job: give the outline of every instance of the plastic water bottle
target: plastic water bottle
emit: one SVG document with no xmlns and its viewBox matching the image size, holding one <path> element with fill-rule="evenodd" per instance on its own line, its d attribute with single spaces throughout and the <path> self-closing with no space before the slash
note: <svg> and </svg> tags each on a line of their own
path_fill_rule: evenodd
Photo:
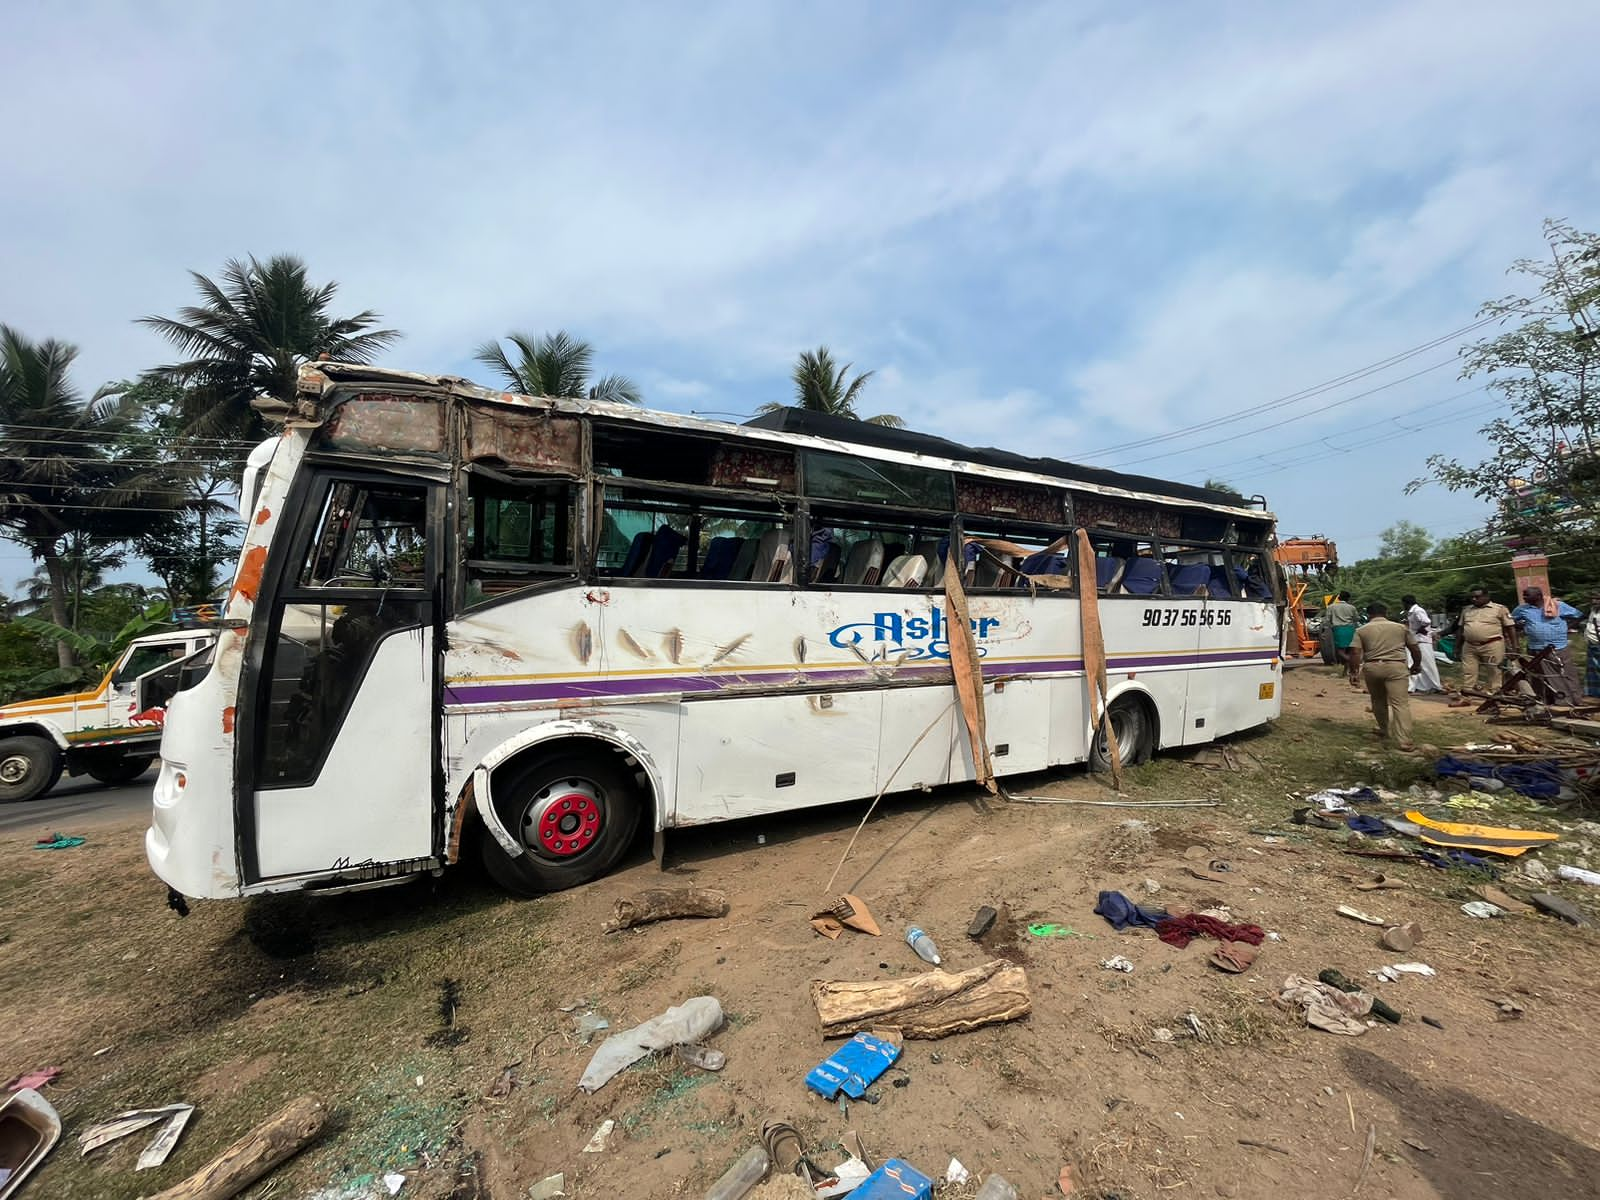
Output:
<svg viewBox="0 0 1600 1200">
<path fill-rule="evenodd" d="M 706 1194 L 705 1200 L 741 1200 L 765 1178 L 770 1167 L 770 1160 L 764 1147 L 759 1145 L 751 1148 L 726 1171 L 712 1186 Z"/>
<path fill-rule="evenodd" d="M 905 939 L 907 943 L 921 959 L 935 965 L 941 964 L 942 960 L 933 939 L 917 926 L 907 928 Z"/>
<path fill-rule="evenodd" d="M 1019 1193 L 1001 1176 L 996 1174 L 988 1177 L 984 1184 L 977 1194 L 976 1200 L 1019 1200 Z"/>
</svg>

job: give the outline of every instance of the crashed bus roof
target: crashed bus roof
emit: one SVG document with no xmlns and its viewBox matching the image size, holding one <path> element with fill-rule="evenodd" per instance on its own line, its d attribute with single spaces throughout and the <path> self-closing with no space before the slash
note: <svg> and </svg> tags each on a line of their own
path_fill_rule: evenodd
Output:
<svg viewBox="0 0 1600 1200">
<path fill-rule="evenodd" d="M 1034 458 L 995 448 L 973 448 L 941 437 L 793 408 L 783 408 L 741 424 L 586 398 L 537 397 L 480 386 L 460 377 L 432 375 L 361 364 L 318 362 L 301 365 L 297 389 L 302 401 L 297 414 L 275 398 L 260 396 L 255 405 L 268 419 L 320 418 L 318 401 L 345 386 L 434 390 L 483 402 L 597 417 L 723 437 L 750 437 L 843 454 L 866 447 L 883 459 L 950 470 L 982 466 L 1004 477 L 1045 486 L 1065 486 L 1133 500 L 1219 510 L 1257 521 L 1271 521 L 1273 514 L 1213 489 L 1044 458 Z"/>
</svg>

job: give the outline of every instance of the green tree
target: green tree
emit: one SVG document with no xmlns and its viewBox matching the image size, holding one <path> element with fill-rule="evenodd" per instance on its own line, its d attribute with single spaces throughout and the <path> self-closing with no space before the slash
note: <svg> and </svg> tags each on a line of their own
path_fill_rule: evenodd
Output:
<svg viewBox="0 0 1600 1200">
<path fill-rule="evenodd" d="M 540 336 L 514 332 L 506 336 L 516 356 L 513 360 L 499 340 L 485 342 L 475 353 L 476 360 L 492 368 L 499 382 L 514 391 L 531 396 L 582 398 L 628 404 L 642 404 L 643 396 L 639 386 L 626 376 L 611 374 L 592 380 L 594 353 L 592 345 L 563 331 Z"/>
<path fill-rule="evenodd" d="M 134 550 L 163 582 L 169 604 L 175 607 L 206 600 L 216 590 L 220 567 L 234 558 L 243 528 L 227 498 L 239 485 L 230 458 L 216 455 L 211 440 L 191 434 L 184 413 L 193 407 L 186 388 L 162 374 L 150 373 L 135 381 L 113 385 L 125 404 L 133 405 L 138 414 L 139 435 L 132 442 L 177 490 L 172 508 L 131 543 Z"/>
<path fill-rule="evenodd" d="M 129 407 L 100 400 L 85 401 L 67 377 L 77 352 L 75 347 L 52 339 L 34 343 L 15 330 L 0 324 L 0 530 L 27 549 L 44 568 L 49 584 L 49 612 L 55 625 L 71 628 L 74 620 L 69 604 L 74 591 L 68 555 L 88 558 L 92 549 L 127 541 L 149 527 L 171 503 L 172 491 L 141 461 L 128 457 L 123 440 L 134 428 Z M 58 660 L 63 669 L 75 665 L 69 643 L 59 642 Z"/>
<path fill-rule="evenodd" d="M 1451 491 L 1468 492 L 1496 506 L 1495 533 L 1548 552 L 1591 554 L 1600 548 L 1600 409 L 1600 237 L 1552 219 L 1543 225 L 1549 258 L 1517 260 L 1510 271 L 1525 281 L 1525 291 L 1483 304 L 1480 315 L 1501 319 L 1502 331 L 1464 348 L 1462 378 L 1479 379 L 1504 402 L 1499 415 L 1479 429 L 1489 453 L 1474 463 L 1436 454 L 1427 459 L 1428 474 L 1409 483 L 1408 492 L 1435 481 Z"/>
<path fill-rule="evenodd" d="M 1427 558 L 1434 545 L 1433 540 L 1427 530 L 1408 520 L 1401 519 L 1381 532 L 1378 557 L 1387 560 L 1404 560 L 1414 562 Z"/>
<path fill-rule="evenodd" d="M 892 428 L 902 428 L 906 422 L 900 417 L 891 413 L 862 418 L 857 410 L 856 405 L 866 384 L 875 372 L 869 370 L 848 378 L 853 364 L 838 364 L 825 344 L 814 351 L 801 351 L 790 374 L 797 394 L 794 407 Z M 758 414 L 777 411 L 786 406 L 770 401 L 758 407 Z"/>
<path fill-rule="evenodd" d="M 1208 477 L 1202 486 L 1209 490 L 1221 493 L 1230 497 L 1235 501 L 1241 504 L 1247 502 L 1248 497 L 1233 485 L 1225 481 Z"/>
<path fill-rule="evenodd" d="M 339 284 L 312 284 L 303 260 L 290 255 L 227 260 L 218 279 L 190 271 L 202 303 L 180 309 L 176 317 L 145 316 L 140 322 L 156 330 L 185 356 L 184 360 L 158 369 L 162 375 L 185 386 L 187 427 L 197 436 L 261 440 L 267 428 L 250 404 L 259 393 L 292 403 L 300 365 L 323 356 L 342 362 L 367 363 L 401 336 L 396 330 L 379 328 L 380 315 L 369 309 L 344 318 L 330 314 Z"/>
</svg>

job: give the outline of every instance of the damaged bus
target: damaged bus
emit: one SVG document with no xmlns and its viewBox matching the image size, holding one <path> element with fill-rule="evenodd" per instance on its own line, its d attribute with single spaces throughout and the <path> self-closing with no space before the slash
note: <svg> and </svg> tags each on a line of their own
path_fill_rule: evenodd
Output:
<svg viewBox="0 0 1600 1200">
<path fill-rule="evenodd" d="M 473 845 L 496 881 L 522 894 L 564 888 L 603 874 L 647 828 L 660 855 L 667 830 L 975 779 L 979 769 L 952 678 L 953 615 L 944 572 L 960 570 L 970 637 L 957 640 L 979 664 L 987 757 L 1002 776 L 1075 763 L 1128 762 L 1272 721 L 1280 712 L 1282 608 L 1269 513 L 1209 490 L 991 450 L 791 409 L 740 426 L 601 402 L 511 395 L 444 378 L 321 362 L 302 369 L 294 405 L 257 403 L 284 431 L 251 455 L 239 503 L 248 528 L 214 648 L 169 703 L 146 851 L 157 876 L 190 898 L 372 886 L 442 869 Z M 1107 671 L 1108 720 L 1092 729 L 1079 595 L 1095 597 Z"/>
</svg>

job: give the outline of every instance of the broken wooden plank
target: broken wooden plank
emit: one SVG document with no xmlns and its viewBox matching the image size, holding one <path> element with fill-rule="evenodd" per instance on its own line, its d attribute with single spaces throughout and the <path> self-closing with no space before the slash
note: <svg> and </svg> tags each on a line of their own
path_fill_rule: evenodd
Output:
<svg viewBox="0 0 1600 1200">
<path fill-rule="evenodd" d="M 712 889 L 691 887 L 680 889 L 648 889 L 629 899 L 619 899 L 615 904 L 612 919 L 603 926 L 604 932 L 610 933 L 664 920 L 686 918 L 713 918 L 726 916 L 730 910 L 726 893 Z"/>
<path fill-rule="evenodd" d="M 230 1146 L 186 1180 L 153 1196 L 149 1200 L 230 1200 L 309 1144 L 321 1131 L 327 1115 L 323 1103 L 314 1096 L 302 1096 L 293 1101 L 269 1120 Z"/>
<path fill-rule="evenodd" d="M 1551 727 L 1562 731 L 1596 739 L 1600 739 L 1600 721 L 1575 718 L 1554 718 L 1549 723 Z"/>
<path fill-rule="evenodd" d="M 1024 968 L 1001 960 L 996 960 L 957 974 L 937 970 L 904 979 L 855 982 L 839 981 L 813 981 L 812 994 L 825 1037 L 840 1037 L 874 1029 L 893 1029 L 910 1039 L 933 1039 L 1027 1016 L 1031 1009 L 1031 998 Z"/>
</svg>

